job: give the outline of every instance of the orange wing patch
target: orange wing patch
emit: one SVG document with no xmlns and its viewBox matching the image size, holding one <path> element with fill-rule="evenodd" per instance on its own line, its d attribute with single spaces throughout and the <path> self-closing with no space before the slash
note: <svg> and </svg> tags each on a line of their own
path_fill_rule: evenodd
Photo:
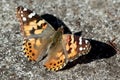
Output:
<svg viewBox="0 0 120 80">
<path fill-rule="evenodd" d="M 47 23 L 43 20 L 38 21 L 38 22 L 37 24 L 35 19 L 34 21 L 30 22 L 28 25 L 24 25 L 24 31 L 26 36 L 35 35 L 36 34 L 37 35 L 42 33 L 47 27 Z M 38 23 L 39 23 L 39 24 L 38 25 Z"/>
<path fill-rule="evenodd" d="M 23 43 L 23 47 L 24 51 L 25 54 L 28 59 L 28 60 L 33 61 L 37 61 L 39 54 L 38 50 L 35 48 L 36 42 L 35 44 L 35 39 L 30 39 L 28 40 Z M 40 42 L 39 41 L 36 47 L 40 46 Z"/>
<path fill-rule="evenodd" d="M 63 52 L 57 52 L 55 56 L 53 57 L 49 57 L 47 61 L 46 61 L 44 65 L 47 69 L 52 71 L 56 71 L 63 68 L 65 65 L 66 61 L 65 60 L 65 56 Z"/>
<path fill-rule="evenodd" d="M 68 34 L 64 34 L 63 37 L 64 42 L 66 42 L 66 47 L 65 45 L 68 55 L 68 60 L 71 61 L 72 61 L 76 59 L 80 56 L 85 55 L 83 54 L 88 54 L 88 52 L 89 52 L 91 48 L 90 44 L 88 40 L 82 38 L 82 37 L 74 35 Z"/>
<path fill-rule="evenodd" d="M 48 42 L 49 44 L 49 40 L 47 40 L 39 38 L 33 39 L 35 38 L 29 38 L 31 39 L 26 40 L 28 39 L 24 40 L 23 46 L 24 52 L 26 57 L 28 57 L 28 60 L 33 61 L 38 61 L 42 59 L 44 55 L 45 57 L 46 53 L 45 53 L 48 47 L 46 46 L 49 46 Z M 44 43 L 43 44 L 43 42 L 44 42 Z"/>
<path fill-rule="evenodd" d="M 71 40 L 69 44 L 71 44 L 68 46 L 70 46 L 68 50 L 69 50 L 70 53 L 68 53 L 69 55 L 68 54 L 68 59 L 70 59 L 74 58 L 77 54 L 77 47 L 78 49 L 77 41 L 74 40 L 74 36 L 72 35 L 71 35 Z M 68 43 L 67 42 L 67 44 L 68 44 Z"/>
<path fill-rule="evenodd" d="M 37 34 L 41 34 L 47 27 L 47 22 L 34 12 L 28 9 L 24 8 L 20 6 L 17 8 L 17 13 L 16 14 L 18 19 L 19 19 L 21 26 L 21 30 L 24 36 L 25 37 L 26 37 Z"/>
</svg>

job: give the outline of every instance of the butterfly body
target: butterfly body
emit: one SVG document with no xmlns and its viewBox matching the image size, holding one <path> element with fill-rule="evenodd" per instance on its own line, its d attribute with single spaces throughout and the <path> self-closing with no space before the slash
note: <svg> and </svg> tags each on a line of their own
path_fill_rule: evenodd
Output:
<svg viewBox="0 0 120 80">
<path fill-rule="evenodd" d="M 56 30 L 46 21 L 43 19 L 38 15 L 34 12 L 28 9 L 24 8 L 20 6 L 17 9 L 17 17 L 19 20 L 21 28 L 21 32 L 23 35 L 24 40 L 23 45 L 23 51 L 26 57 L 27 55 L 28 59 L 29 60 L 34 61 L 38 61 L 42 60 L 45 55 L 47 55 L 46 59 L 46 63 L 45 61 L 44 66 L 49 70 L 56 71 L 62 69 L 67 63 L 76 59 L 80 56 L 87 54 L 88 54 L 89 50 L 90 52 L 91 47 L 90 42 L 86 39 L 85 39 L 80 36 L 79 36 L 72 34 L 64 34 L 64 29 L 61 27 Z"/>
</svg>

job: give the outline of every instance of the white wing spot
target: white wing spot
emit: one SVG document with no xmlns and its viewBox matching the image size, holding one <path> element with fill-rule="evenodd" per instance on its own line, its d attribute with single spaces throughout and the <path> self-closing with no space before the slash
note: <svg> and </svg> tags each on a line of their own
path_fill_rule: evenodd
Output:
<svg viewBox="0 0 120 80">
<path fill-rule="evenodd" d="M 23 13 L 23 11 L 20 12 Z"/>
<path fill-rule="evenodd" d="M 25 21 L 27 20 L 26 17 L 23 17 L 22 20 Z"/>
<path fill-rule="evenodd" d="M 21 14 L 21 17 L 23 17 L 23 14 Z"/>
<path fill-rule="evenodd" d="M 88 44 L 88 40 L 85 40 L 85 43 Z"/>
<path fill-rule="evenodd" d="M 84 46 L 87 48 L 88 46 L 89 45 Z"/>
<path fill-rule="evenodd" d="M 82 37 L 80 37 L 79 40 L 79 44 L 82 45 Z"/>
<path fill-rule="evenodd" d="M 32 18 L 32 15 L 30 14 L 27 16 L 30 18 Z"/>
<path fill-rule="evenodd" d="M 80 47 L 79 50 L 82 51 L 83 49 L 84 48 Z"/>
<path fill-rule="evenodd" d="M 34 16 L 35 16 L 35 12 L 33 12 L 29 14 L 28 17 L 31 18 Z"/>
<path fill-rule="evenodd" d="M 24 8 L 23 11 L 27 11 L 27 8 Z"/>
<path fill-rule="evenodd" d="M 32 16 L 35 16 L 36 13 L 34 12 L 33 11 Z"/>
<path fill-rule="evenodd" d="M 85 50 L 85 47 L 82 49 Z"/>
</svg>

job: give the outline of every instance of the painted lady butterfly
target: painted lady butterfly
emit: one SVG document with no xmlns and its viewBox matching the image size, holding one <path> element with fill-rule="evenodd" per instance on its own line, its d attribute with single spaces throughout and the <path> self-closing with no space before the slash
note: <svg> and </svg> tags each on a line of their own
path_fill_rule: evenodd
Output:
<svg viewBox="0 0 120 80">
<path fill-rule="evenodd" d="M 44 65 L 48 70 L 55 71 L 62 69 L 67 63 L 76 59 L 80 56 L 83 55 L 87 54 L 90 51 L 91 47 L 90 42 L 86 39 L 85 39 L 80 36 L 75 35 L 71 34 L 63 34 L 64 29 L 62 28 L 57 28 L 59 29 L 55 31 L 53 27 L 47 22 L 34 12 L 28 9 L 21 7 L 23 6 L 18 6 L 20 7 L 17 7 L 17 17 L 19 20 L 21 27 L 21 31 L 23 35 L 24 39 L 24 41 L 23 45 L 24 51 L 25 56 L 27 56 L 28 60 L 33 61 L 38 61 L 42 60 L 45 55 L 47 55 L 46 59 L 46 63 L 45 61 Z"/>
</svg>

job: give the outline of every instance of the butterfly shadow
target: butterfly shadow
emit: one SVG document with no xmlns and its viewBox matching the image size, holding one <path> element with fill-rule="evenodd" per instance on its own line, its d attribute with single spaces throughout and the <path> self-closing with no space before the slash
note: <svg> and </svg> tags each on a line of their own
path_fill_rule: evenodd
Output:
<svg viewBox="0 0 120 80">
<path fill-rule="evenodd" d="M 91 48 L 90 52 L 86 55 L 81 56 L 77 59 L 72 62 L 68 62 L 68 63 L 62 70 L 70 69 L 71 68 L 77 64 L 84 64 L 89 63 L 96 60 L 105 58 L 109 58 L 115 55 L 117 52 L 113 47 L 109 45 L 109 44 L 94 40 L 88 39 L 90 42 L 92 47 Z"/>
<path fill-rule="evenodd" d="M 68 63 L 62 70 L 70 69 L 71 68 L 77 64 L 84 64 L 89 63 L 96 60 L 105 58 L 109 58 L 115 55 L 117 52 L 113 47 L 109 45 L 109 44 L 94 40 L 88 39 L 90 42 L 92 47 L 91 48 L 90 52 L 86 55 L 81 56 L 77 59 L 72 62 L 68 62 Z M 71 34 L 72 33 L 69 28 L 65 25 L 63 21 L 56 17 L 50 14 L 45 14 L 40 16 L 48 22 L 48 23 L 52 25 L 55 30 L 56 30 L 62 26 L 63 26 L 64 32 L 64 34 Z M 79 36 L 83 33 L 81 31 L 74 34 Z"/>
<path fill-rule="evenodd" d="M 63 21 L 56 17 L 50 14 L 44 14 L 40 16 L 44 19 L 56 30 L 61 27 L 63 26 L 64 32 L 64 34 L 69 33 L 67 34 L 71 34 L 71 32 L 69 28 L 65 25 Z"/>
</svg>

